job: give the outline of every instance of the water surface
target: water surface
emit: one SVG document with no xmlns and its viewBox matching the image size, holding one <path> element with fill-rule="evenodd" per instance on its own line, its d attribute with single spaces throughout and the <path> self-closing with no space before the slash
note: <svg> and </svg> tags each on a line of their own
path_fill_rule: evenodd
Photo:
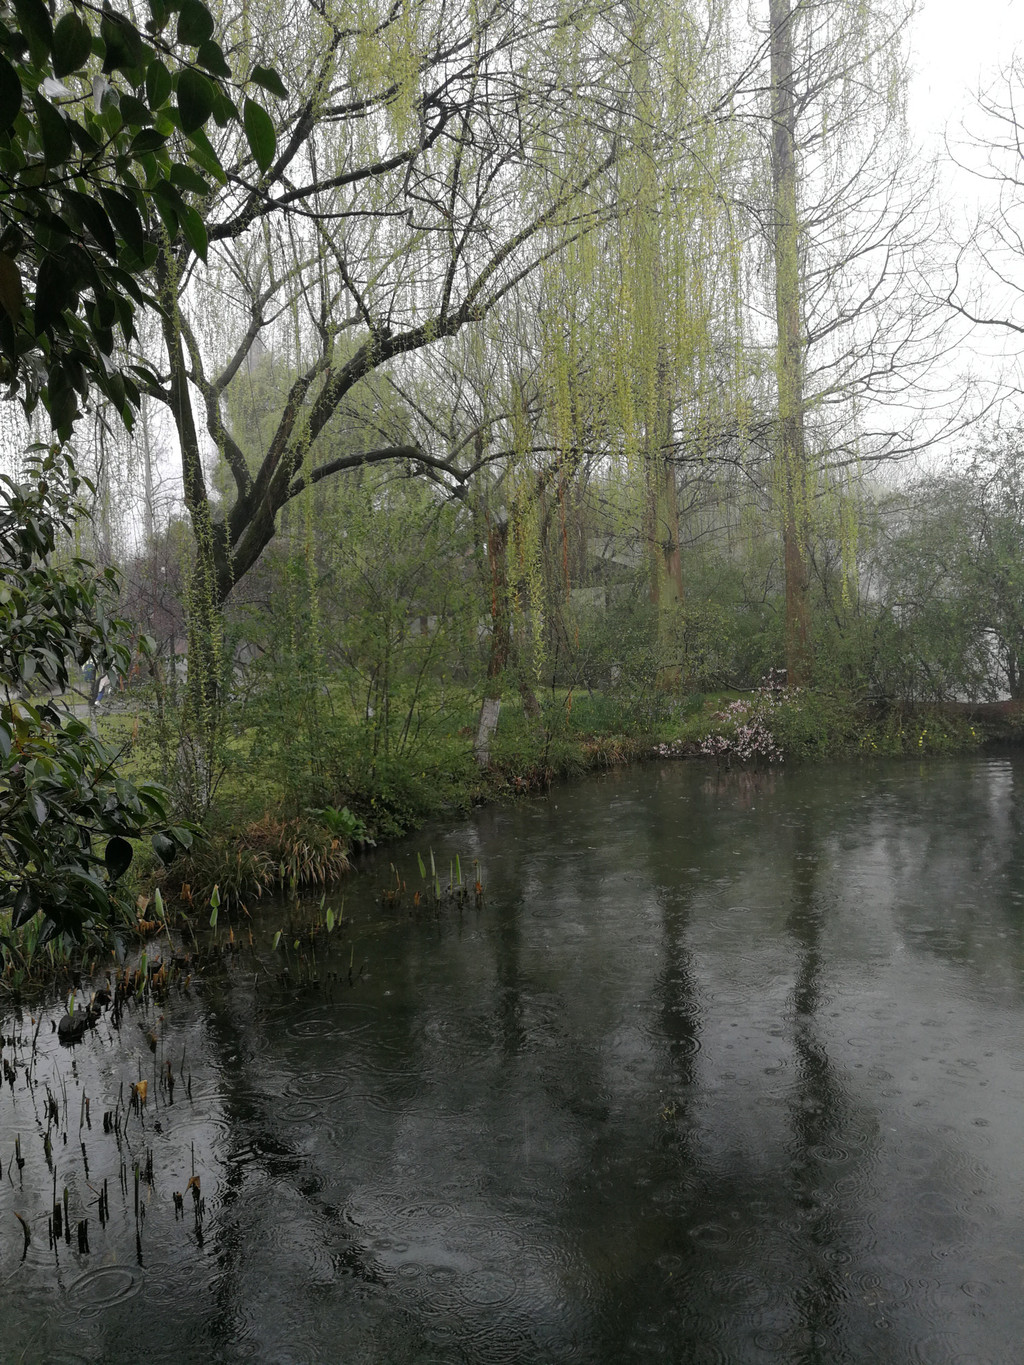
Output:
<svg viewBox="0 0 1024 1365">
<path fill-rule="evenodd" d="M 0 1360 L 517 1363 L 661 1361 L 700 1365 L 784 1362 L 1007 1365 L 1024 1340 L 1024 993 L 1022 983 L 1024 765 L 1011 758 L 734 774 L 673 762 L 610 774 L 388 849 L 345 888 L 345 918 L 328 940 L 272 953 L 239 952 L 223 974 L 98 1026 L 73 1052 L 58 1047 L 49 1012 L 5 1020 L 3 1056 L 16 1068 L 0 1094 Z M 457 852 L 465 875 L 478 858 L 485 903 L 413 916 L 408 902 L 430 847 L 443 877 Z M 47 1237 L 47 1216 L 66 1185 L 73 1224 L 87 1217 L 90 1251 Z M 409 885 L 403 908 L 382 907 L 375 896 L 396 875 Z M 278 905 L 256 917 L 257 947 L 288 920 Z M 140 1111 L 118 1110 L 140 1077 L 149 1081 Z M 111 1217 L 101 1228 L 96 1203 L 106 1178 Z M 188 1182 L 195 1174 L 205 1204 L 198 1225 Z M 103 1112 L 117 1111 L 120 1133 L 103 1132 Z"/>
</svg>

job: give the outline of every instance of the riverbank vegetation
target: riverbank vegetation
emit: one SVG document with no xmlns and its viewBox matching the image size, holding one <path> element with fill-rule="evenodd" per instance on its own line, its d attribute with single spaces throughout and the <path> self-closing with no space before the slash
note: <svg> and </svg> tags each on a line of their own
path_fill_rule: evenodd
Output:
<svg viewBox="0 0 1024 1365">
<path fill-rule="evenodd" d="M 207 9 L 199 0 L 153 4 L 147 24 L 77 4 L 0 3 L 0 177 L 0 360 L 14 400 L 0 416 L 16 487 L 47 499 L 46 479 L 21 451 L 51 443 L 83 503 L 31 549 L 25 571 L 116 579 L 140 647 L 132 654 L 65 637 L 53 665 L 24 668 L 23 619 L 8 600 L 0 726 L 6 799 L 38 834 L 49 815 L 21 786 L 25 746 L 57 733 L 100 754 L 121 805 L 147 792 L 149 816 L 115 826 L 106 806 L 89 826 L 85 885 L 47 881 L 54 851 L 37 838 L 22 869 L 1 872 L 0 900 L 21 935 L 71 935 L 132 919 L 110 891 L 131 865 L 143 900 L 157 865 L 181 853 L 160 884 L 185 905 L 320 888 L 345 871 L 354 852 L 434 817 L 651 754 L 738 764 L 957 751 L 1016 732 L 1016 710 L 979 711 L 1024 696 L 1024 455 L 1013 415 L 987 423 L 974 385 L 932 372 L 969 310 L 934 255 L 937 197 L 901 121 L 911 6 L 771 0 L 745 36 L 718 0 L 678 0 L 650 12 L 594 0 L 571 10 L 542 0 L 440 10 L 430 4 Z M 60 788 L 70 761 L 51 754 L 28 774 Z M 927 448 L 946 456 L 915 477 L 893 469 Z M 143 868 L 131 839 L 147 834 L 156 862 Z"/>
</svg>

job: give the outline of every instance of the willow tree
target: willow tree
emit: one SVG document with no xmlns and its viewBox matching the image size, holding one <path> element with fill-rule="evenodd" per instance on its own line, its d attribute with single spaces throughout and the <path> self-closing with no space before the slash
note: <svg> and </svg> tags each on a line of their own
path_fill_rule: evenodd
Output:
<svg viewBox="0 0 1024 1365">
<path fill-rule="evenodd" d="M 930 233 L 934 231 L 934 197 L 928 168 L 919 166 L 907 140 L 903 111 L 907 72 L 907 35 L 914 4 L 852 3 L 848 0 L 768 0 L 769 76 L 766 115 L 769 193 L 754 210 L 763 231 L 774 333 L 775 424 L 771 450 L 784 553 L 786 662 L 792 684 L 807 681 L 811 660 L 811 621 L 808 546 L 817 504 L 841 470 L 911 453 L 957 422 L 957 402 L 937 404 L 928 379 L 947 347 L 941 318 L 922 283 Z"/>
<path fill-rule="evenodd" d="M 644 25 L 616 0 L 587 0 L 569 10 L 555 0 L 440 6 L 434 1 L 327 3 L 225 13 L 225 41 L 262 69 L 272 54 L 284 80 L 271 120 L 253 112 L 241 134 L 229 124 L 213 141 L 222 166 L 195 180 L 188 200 L 204 230 L 165 249 L 156 272 L 164 303 L 162 372 L 151 391 L 173 417 L 197 555 L 190 611 L 190 691 L 204 725 L 217 690 L 219 609 L 272 540 L 283 508 L 345 472 L 389 461 L 445 482 L 456 494 L 495 459 L 487 433 L 479 450 L 377 422 L 390 377 L 410 385 L 424 357 L 445 352 L 462 332 L 501 314 L 528 289 L 535 320 L 546 434 L 538 443 L 521 404 L 507 462 L 508 509 L 520 508 L 507 532 L 523 552 L 506 589 L 518 598 L 534 558 L 527 550 L 535 491 L 581 450 L 581 432 L 601 430 L 608 457 L 631 456 L 640 430 L 655 431 L 648 403 L 651 346 L 636 350 L 647 302 L 638 284 L 653 266 L 652 252 L 633 252 L 624 275 L 624 243 L 645 215 L 658 217 L 653 240 L 686 239 L 696 202 L 719 204 L 707 155 L 729 133 L 737 84 L 718 0 L 681 0 Z M 225 392 L 255 357 L 264 353 L 293 377 L 269 423 L 248 434 L 226 420 Z M 633 59 L 638 39 L 646 46 L 653 91 L 638 138 Z M 677 332 L 696 325 L 667 284 L 657 326 L 679 313 Z M 211 488 L 208 459 L 214 449 L 230 477 L 226 497 Z M 674 377 L 681 349 L 658 351 Z M 176 209 L 157 202 L 173 228 Z M 699 260 L 687 278 L 709 273 Z"/>
</svg>

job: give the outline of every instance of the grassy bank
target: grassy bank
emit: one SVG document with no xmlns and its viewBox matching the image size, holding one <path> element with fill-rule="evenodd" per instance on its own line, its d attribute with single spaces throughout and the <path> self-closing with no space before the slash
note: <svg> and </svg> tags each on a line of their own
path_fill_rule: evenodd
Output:
<svg viewBox="0 0 1024 1365">
<path fill-rule="evenodd" d="M 190 858 L 164 870 L 141 848 L 123 898 L 117 933 L 125 946 L 165 931 L 168 925 L 244 908 L 267 896 L 320 892 L 349 871 L 351 854 L 367 844 L 387 842 L 431 819 L 455 817 L 481 803 L 511 800 L 559 781 L 652 756 L 690 758 L 726 766 L 804 763 L 881 756 L 925 756 L 971 752 L 991 742 L 1017 742 L 1024 738 L 1024 721 L 1018 704 L 897 706 L 823 693 L 765 688 L 758 691 L 636 696 L 549 690 L 536 714 L 526 714 L 519 700 L 503 705 L 488 767 L 481 769 L 473 759 L 474 698 L 448 695 L 405 746 L 384 745 L 368 725 L 345 713 L 299 717 L 295 724 L 248 723 L 245 710 L 233 715 L 222 739 L 213 795 L 203 820 L 205 835 Z M 160 775 L 160 750 L 153 716 L 141 706 L 99 718 L 102 736 L 122 751 L 120 761 L 133 777 Z M 36 947 L 34 921 L 11 936 L 18 952 L 8 959 L 8 982 L 76 972 L 84 959 L 52 942 Z"/>
</svg>

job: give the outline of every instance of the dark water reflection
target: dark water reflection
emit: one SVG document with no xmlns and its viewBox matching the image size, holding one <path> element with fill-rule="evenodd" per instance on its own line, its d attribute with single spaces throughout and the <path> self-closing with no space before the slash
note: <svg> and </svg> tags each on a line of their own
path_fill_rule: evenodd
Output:
<svg viewBox="0 0 1024 1365">
<path fill-rule="evenodd" d="M 614 774 L 388 852 L 362 880 L 379 889 L 393 858 L 412 884 L 417 850 L 481 861 L 485 907 L 421 919 L 379 910 L 352 888 L 318 986 L 274 982 L 246 954 L 221 978 L 113 1030 L 105 1020 L 71 1056 L 43 1029 L 31 1085 L 22 1067 L 0 1097 L 0 1359 L 49 1361 L 487 1362 L 890 1363 L 1001 1365 L 1021 1358 L 1024 1322 L 1024 1211 L 1020 1130 L 1024 1095 L 1022 763 L 991 760 L 723 776 L 679 763 Z M 150 1077 L 150 1100 L 118 1144 L 98 1118 L 138 1076 Z M 90 1254 L 47 1239 L 54 1180 L 76 1218 L 89 1216 Z M 202 1236 L 172 1208 L 195 1163 L 206 1205 Z M 7 1020 L 3 1056 L 24 1063 L 34 1026 Z M 153 1183 L 140 1182 L 144 1222 L 134 1217 L 133 1164 L 152 1150 Z M 44 1156 L 48 1085 L 62 1115 L 52 1134 L 54 1178 Z M 108 1178 L 112 1221 L 100 1229 L 93 1200 Z M 171 1062 L 174 1104 L 157 1084 Z M 33 1229 L 25 1260 L 18 1211 Z M 367 969 L 350 988 L 349 957 Z M 87 1094 L 93 1126 L 78 1131 Z M 19 1133 L 26 1166 L 12 1161 Z M 159 1038 L 153 1055 L 140 1022 Z"/>
</svg>

